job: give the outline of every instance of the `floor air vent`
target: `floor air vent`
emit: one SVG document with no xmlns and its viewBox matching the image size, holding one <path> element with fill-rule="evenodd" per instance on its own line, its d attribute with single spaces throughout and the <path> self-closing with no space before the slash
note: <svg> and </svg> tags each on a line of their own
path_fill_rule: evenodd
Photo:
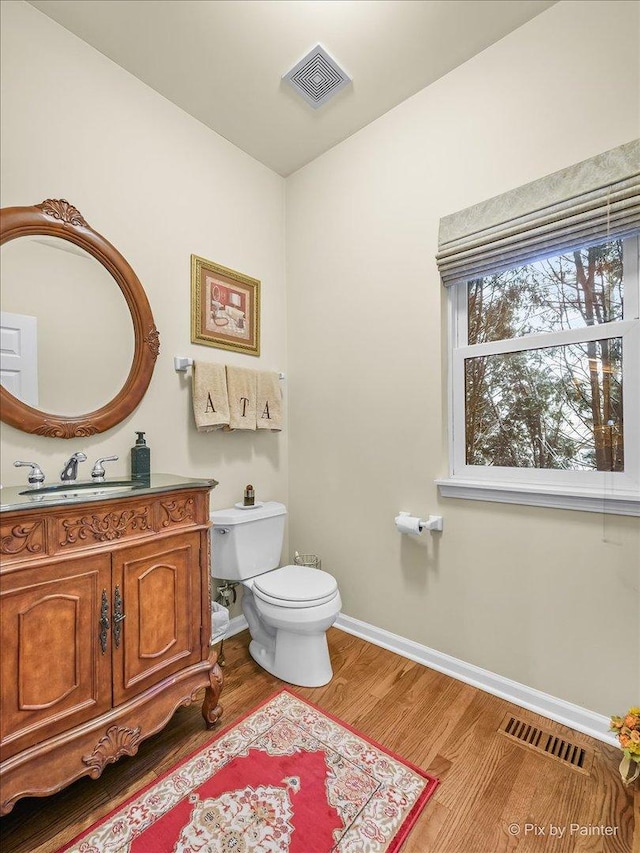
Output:
<svg viewBox="0 0 640 853">
<path fill-rule="evenodd" d="M 594 756 L 593 750 L 584 747 L 560 736 L 553 732 L 535 726 L 508 713 L 499 727 L 498 731 L 521 745 L 532 749 L 548 756 L 575 770 L 589 775 Z"/>
<path fill-rule="evenodd" d="M 312 108 L 318 108 L 324 104 L 352 80 L 349 76 L 324 49 L 321 45 L 316 45 L 297 65 L 284 75 L 282 79 L 287 81 L 304 99 Z"/>
</svg>

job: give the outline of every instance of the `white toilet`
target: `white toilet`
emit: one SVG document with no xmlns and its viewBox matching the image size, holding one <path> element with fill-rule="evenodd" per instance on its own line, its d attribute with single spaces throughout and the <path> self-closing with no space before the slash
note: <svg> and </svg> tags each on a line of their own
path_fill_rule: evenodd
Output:
<svg viewBox="0 0 640 853">
<path fill-rule="evenodd" d="M 278 568 L 283 543 L 286 506 L 277 502 L 266 502 L 251 508 L 237 507 L 211 512 L 212 576 L 216 579 L 241 582 L 243 586 L 243 611 L 248 623 L 251 637 L 250 654 L 257 663 L 276 677 L 298 686 L 315 687 L 327 684 L 333 676 L 325 633 L 336 619 L 341 607 L 341 600 L 336 580 L 327 572 L 302 566 L 290 565 Z"/>
</svg>

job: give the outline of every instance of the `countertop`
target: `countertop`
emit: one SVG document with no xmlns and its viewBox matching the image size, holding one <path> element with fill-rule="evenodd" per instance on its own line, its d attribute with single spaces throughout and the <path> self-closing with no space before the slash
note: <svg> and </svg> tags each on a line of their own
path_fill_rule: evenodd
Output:
<svg viewBox="0 0 640 853">
<path fill-rule="evenodd" d="M 4 487 L 0 490 L 0 512 L 40 509 L 56 506 L 114 499 L 122 499 L 132 495 L 143 495 L 201 487 L 214 488 L 218 483 L 213 479 L 188 478 L 170 474 L 153 473 L 147 481 L 136 482 L 114 478 L 98 483 L 88 480 L 71 482 L 66 484 L 45 484 L 43 489 L 32 488 L 27 484 L 22 486 Z M 46 493 L 46 488 L 51 485 L 65 486 L 61 492 Z"/>
</svg>

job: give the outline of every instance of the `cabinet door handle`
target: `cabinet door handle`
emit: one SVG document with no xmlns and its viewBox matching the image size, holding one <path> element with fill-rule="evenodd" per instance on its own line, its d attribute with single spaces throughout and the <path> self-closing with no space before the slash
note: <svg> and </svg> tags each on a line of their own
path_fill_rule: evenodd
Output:
<svg viewBox="0 0 640 853">
<path fill-rule="evenodd" d="M 99 637 L 101 648 L 103 656 L 106 652 L 107 642 L 107 636 L 110 624 L 108 616 L 109 608 L 109 602 L 106 588 L 102 590 L 102 594 L 100 619 L 99 624 L 100 628 Z"/>
<path fill-rule="evenodd" d="M 121 593 L 118 585 L 116 585 L 114 595 L 113 626 L 113 635 L 116 648 L 119 647 L 121 636 L 121 624 L 126 615 L 123 611 L 123 602 Z"/>
</svg>

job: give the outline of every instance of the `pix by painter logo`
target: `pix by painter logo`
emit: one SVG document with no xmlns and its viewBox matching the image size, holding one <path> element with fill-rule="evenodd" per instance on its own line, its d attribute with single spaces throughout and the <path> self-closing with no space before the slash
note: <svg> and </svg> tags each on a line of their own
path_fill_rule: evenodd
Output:
<svg viewBox="0 0 640 853">
<path fill-rule="evenodd" d="M 542 825 L 534 823 L 511 823 L 507 829 L 510 836 L 546 837 L 558 838 L 586 836 L 616 836 L 619 831 L 619 826 L 569 823 L 564 825 L 548 824 Z"/>
</svg>

